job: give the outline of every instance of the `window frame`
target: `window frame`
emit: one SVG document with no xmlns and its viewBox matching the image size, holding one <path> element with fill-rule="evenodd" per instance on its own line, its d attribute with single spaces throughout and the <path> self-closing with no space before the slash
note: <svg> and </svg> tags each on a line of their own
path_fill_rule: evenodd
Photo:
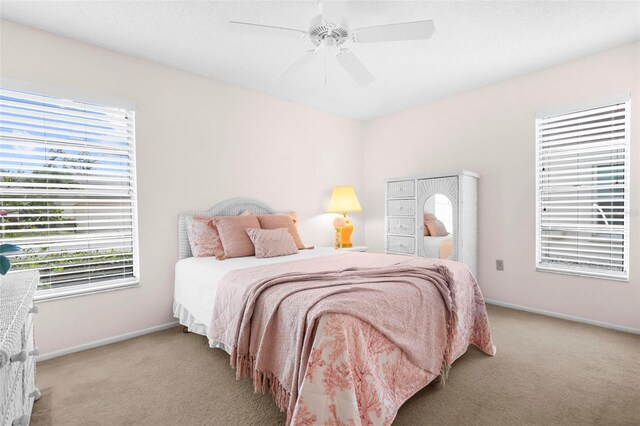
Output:
<svg viewBox="0 0 640 426">
<path fill-rule="evenodd" d="M 631 165 L 631 135 L 630 131 L 631 117 L 631 94 L 622 94 L 613 96 L 594 102 L 585 103 L 569 107 L 557 108 L 539 112 L 536 116 L 535 123 L 535 193 L 536 199 L 535 250 L 535 267 L 537 272 L 552 273 L 622 282 L 628 282 L 630 278 L 630 223 L 631 175 L 630 171 Z M 623 214 L 624 220 L 623 237 L 622 241 L 623 269 L 621 273 L 610 271 L 600 271 L 596 268 L 578 270 L 566 267 L 545 265 L 541 265 L 542 237 L 542 225 L 541 212 L 542 214 L 540 175 L 540 125 L 541 120 L 563 115 L 577 113 L 587 110 L 612 106 L 617 104 L 625 104 L 625 133 L 626 137 L 624 145 L 624 185 L 623 190 L 627 192 L 624 198 L 624 207 Z M 612 158 L 611 164 L 605 163 L 610 166 L 615 162 Z"/>
<path fill-rule="evenodd" d="M 141 278 L 140 261 L 138 191 L 136 121 L 136 104 L 129 101 L 76 94 L 68 95 L 68 91 L 7 78 L 3 80 L 0 89 L 16 92 L 21 92 L 29 96 L 41 96 L 47 98 L 56 98 L 60 100 L 89 104 L 96 107 L 126 110 L 127 115 L 131 117 L 130 132 L 128 139 L 131 151 L 130 156 L 130 176 L 131 194 L 129 198 L 131 210 L 132 277 L 108 279 L 98 283 L 92 283 L 76 284 L 51 288 L 37 288 L 34 295 L 34 301 L 47 301 L 130 288 L 139 287 Z M 12 268 L 9 274 L 18 272 Z"/>
</svg>

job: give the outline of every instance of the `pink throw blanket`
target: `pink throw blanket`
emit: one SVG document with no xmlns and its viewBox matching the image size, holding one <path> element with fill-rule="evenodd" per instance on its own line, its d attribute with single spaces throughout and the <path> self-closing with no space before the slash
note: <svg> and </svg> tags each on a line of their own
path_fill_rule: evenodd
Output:
<svg viewBox="0 0 640 426">
<path fill-rule="evenodd" d="M 487 326 L 482 328 L 481 336 L 468 335 L 478 331 L 471 327 L 460 328 L 457 324 L 456 292 L 476 300 L 479 293 L 477 284 L 465 266 L 456 262 L 376 254 L 350 253 L 339 256 L 331 256 L 239 270 L 228 273 L 219 283 L 209 337 L 222 342 L 232 349 L 231 364 L 237 368 L 237 378 L 252 377 L 256 391 L 270 392 L 289 419 L 294 411 L 300 385 L 304 379 L 312 348 L 315 331 L 320 318 L 327 314 L 346 314 L 372 326 L 402 351 L 410 362 L 434 376 L 441 374 L 445 377 L 449 366 L 466 348 L 470 340 L 488 353 L 493 353 Z M 463 318 L 465 323 L 476 321 L 477 310 L 467 310 L 471 318 Z"/>
</svg>

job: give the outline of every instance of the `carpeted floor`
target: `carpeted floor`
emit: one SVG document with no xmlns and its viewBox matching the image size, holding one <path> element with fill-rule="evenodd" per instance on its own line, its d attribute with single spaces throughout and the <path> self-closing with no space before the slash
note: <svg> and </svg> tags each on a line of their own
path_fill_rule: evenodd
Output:
<svg viewBox="0 0 640 426">
<path fill-rule="evenodd" d="M 633 335 L 513 310 L 490 306 L 489 311 L 494 341 L 498 349 L 497 357 L 488 357 L 473 347 L 453 365 L 446 387 L 429 386 L 418 393 L 401 408 L 394 425 L 530 425 L 589 425 L 640 424 L 640 336 Z M 202 336 L 182 333 L 180 327 L 161 332 L 39 363 L 36 381 L 44 396 L 34 405 L 32 425 L 276 425 L 284 424 L 284 418 L 268 396 L 254 394 L 250 380 L 236 381 L 226 354 L 220 350 L 210 350 Z"/>
</svg>

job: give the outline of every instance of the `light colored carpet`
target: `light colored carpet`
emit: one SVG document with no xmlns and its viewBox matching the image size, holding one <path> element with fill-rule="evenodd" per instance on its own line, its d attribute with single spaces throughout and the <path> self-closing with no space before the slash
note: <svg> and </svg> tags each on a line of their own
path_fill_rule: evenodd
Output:
<svg viewBox="0 0 640 426">
<path fill-rule="evenodd" d="M 394 425 L 420 425 L 429 424 L 452 425 L 589 425 L 640 424 L 640 336 L 633 335 L 512 310 L 490 306 L 489 311 L 494 341 L 498 349 L 497 357 L 488 357 L 473 347 L 453 365 L 446 387 L 429 386 L 418 393 L 401 408 Z M 236 381 L 227 355 L 220 350 L 208 349 L 205 337 L 181 333 L 181 327 L 43 362 L 38 364 L 37 382 L 44 396 L 34 405 L 32 425 L 276 425 L 284 424 L 284 418 L 268 396 L 254 394 L 250 380 Z"/>
</svg>

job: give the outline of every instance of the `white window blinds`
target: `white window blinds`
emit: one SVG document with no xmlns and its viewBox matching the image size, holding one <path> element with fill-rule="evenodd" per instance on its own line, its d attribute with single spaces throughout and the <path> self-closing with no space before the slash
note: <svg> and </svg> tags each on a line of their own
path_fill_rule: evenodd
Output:
<svg viewBox="0 0 640 426">
<path fill-rule="evenodd" d="M 536 119 L 537 187 L 537 269 L 623 280 L 628 279 L 629 254 L 628 238 L 629 234 L 628 212 L 629 204 L 629 142 L 630 106 L 628 101 L 569 113 Z"/>
<path fill-rule="evenodd" d="M 136 190 L 135 173 L 134 112 L 123 109 L 89 104 L 75 101 L 0 89 L 0 209 L 7 215 L 0 218 L 0 241 L 23 247 L 23 252 L 10 256 L 12 270 L 39 269 L 41 276 L 40 294 L 60 290 L 80 292 L 104 286 L 132 285 L 138 278 Z"/>
</svg>

